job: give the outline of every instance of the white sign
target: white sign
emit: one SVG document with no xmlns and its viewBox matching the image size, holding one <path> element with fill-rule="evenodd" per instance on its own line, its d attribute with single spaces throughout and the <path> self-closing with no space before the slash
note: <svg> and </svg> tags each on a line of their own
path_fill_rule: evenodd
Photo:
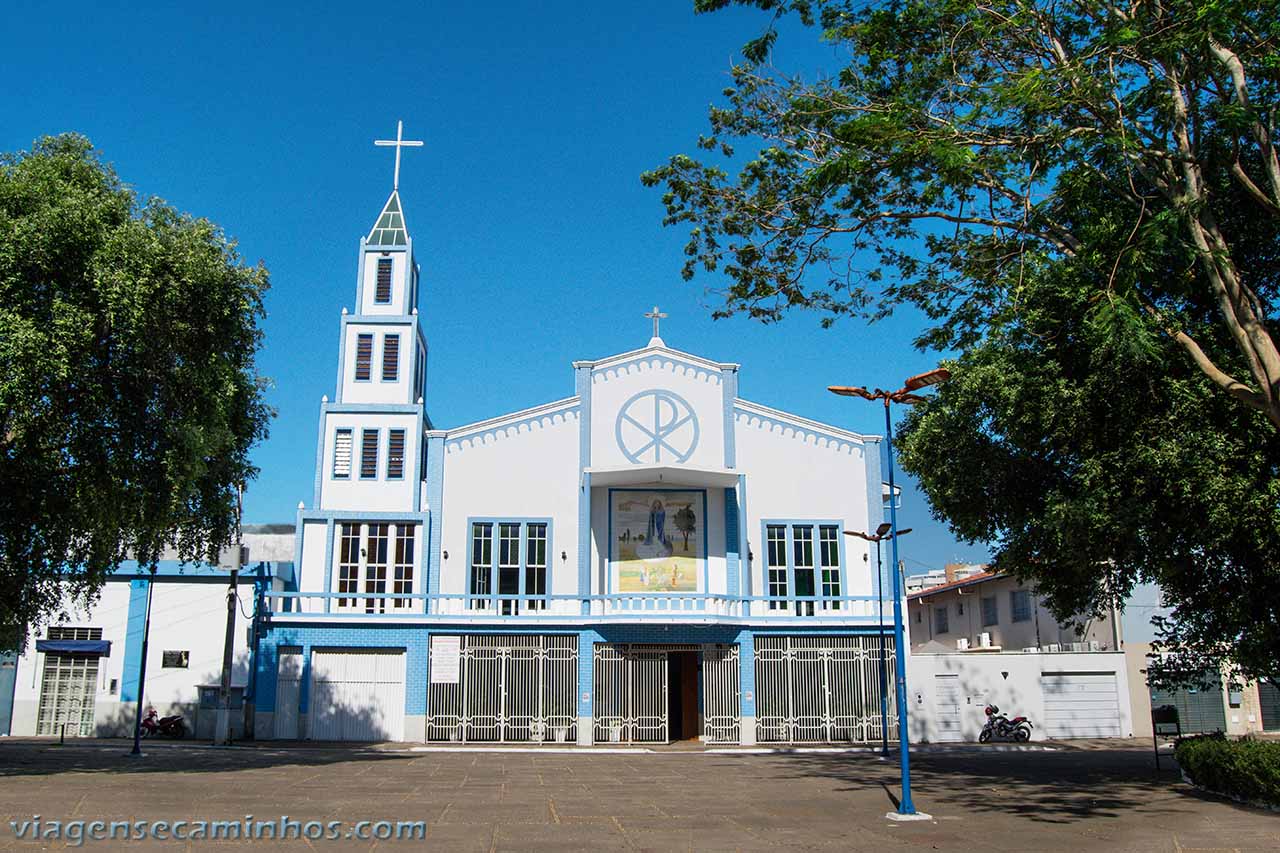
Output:
<svg viewBox="0 0 1280 853">
<path fill-rule="evenodd" d="M 457 684 L 460 680 L 460 636 L 433 636 L 431 640 L 430 661 L 430 683 Z"/>
</svg>

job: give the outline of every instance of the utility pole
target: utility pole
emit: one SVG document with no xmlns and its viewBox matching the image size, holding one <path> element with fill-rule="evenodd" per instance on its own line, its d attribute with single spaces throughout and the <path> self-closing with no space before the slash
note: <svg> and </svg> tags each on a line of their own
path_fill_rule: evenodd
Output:
<svg viewBox="0 0 1280 853">
<path fill-rule="evenodd" d="M 243 563 L 243 552 L 241 523 L 242 501 L 242 486 L 237 486 L 236 522 L 236 538 L 230 571 L 230 583 L 227 595 L 227 614 L 223 661 L 220 683 L 219 698 L 214 745 L 225 746 L 230 745 L 230 712 L 231 674 L 234 649 L 234 639 L 236 612 L 238 601 L 237 594 L 238 572 Z"/>
</svg>

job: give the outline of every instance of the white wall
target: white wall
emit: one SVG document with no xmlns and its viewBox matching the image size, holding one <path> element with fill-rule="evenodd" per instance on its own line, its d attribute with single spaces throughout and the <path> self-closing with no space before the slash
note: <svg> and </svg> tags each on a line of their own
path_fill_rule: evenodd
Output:
<svg viewBox="0 0 1280 853">
<path fill-rule="evenodd" d="M 402 512 L 413 511 L 413 496 L 420 487 L 420 457 L 422 437 L 414 432 L 418 422 L 413 414 L 358 414 L 330 413 L 326 417 L 320 502 L 319 507 L 325 509 Z M 336 431 L 340 428 L 352 428 L 352 471 L 349 479 L 333 479 L 333 460 Z M 375 428 L 379 430 L 378 466 L 376 479 L 360 479 L 361 435 L 364 428 Z M 400 481 L 386 478 L 390 429 L 404 429 L 406 434 L 404 476 Z"/>
<path fill-rule="evenodd" d="M 658 464 L 680 464 L 697 467 L 724 468 L 724 391 L 720 371 L 690 361 L 671 351 L 656 349 L 641 359 L 595 368 L 592 373 L 591 400 L 591 466 L 596 468 L 621 467 L 635 465 L 623 453 L 617 438 L 619 412 L 634 395 L 649 390 L 671 391 L 684 400 L 694 411 L 698 425 L 697 444 L 689 458 L 681 463 L 663 458 Z M 686 437 L 677 432 L 671 436 L 674 444 Z"/>
<path fill-rule="evenodd" d="M 362 301 L 357 310 L 359 314 L 380 315 L 401 315 L 408 314 L 412 307 L 408 302 L 410 286 L 409 254 L 403 250 L 370 249 L 364 254 Z M 392 279 L 391 300 L 389 304 L 375 304 L 377 267 L 379 257 L 389 257 L 392 261 Z"/>
<path fill-rule="evenodd" d="M 415 353 L 418 345 L 415 322 L 407 320 L 402 324 L 362 324 L 356 319 L 342 325 L 345 342 L 342 371 L 342 403 L 410 403 L 415 401 L 412 389 Z M 356 381 L 355 376 L 358 338 L 359 334 L 370 334 L 374 337 L 369 381 Z M 398 375 L 396 381 L 383 381 L 382 376 L 384 338 L 389 335 L 399 335 Z"/>
<path fill-rule="evenodd" d="M 468 525 L 469 518 L 550 518 L 549 584 L 552 595 L 577 593 L 577 515 L 579 484 L 579 414 L 570 404 L 524 420 L 514 419 L 504 424 L 449 436 L 445 441 L 443 495 L 443 507 L 431 510 L 440 513 L 442 551 L 450 553 L 441 563 L 441 592 L 466 593 L 470 544 Z"/>
<path fill-rule="evenodd" d="M 763 540 L 762 522 L 766 520 L 841 520 L 845 530 L 866 531 L 869 517 L 865 452 L 878 453 L 878 445 L 822 436 L 807 428 L 740 411 L 735 418 L 737 467 L 746 473 L 746 532 L 754 558 L 752 565 L 752 593 L 758 595 L 765 594 L 766 544 Z M 844 541 L 845 575 L 850 586 L 845 595 L 875 595 L 875 552 L 865 540 L 845 536 Z"/>
<path fill-rule="evenodd" d="M 226 584 L 218 582 L 172 582 L 161 580 L 154 586 L 144 705 L 154 706 L 159 714 L 183 713 L 194 731 L 199 685 L 219 682 L 226 622 Z M 98 688 L 95 698 L 95 720 L 99 735 L 124 736 L 132 733 L 133 703 L 121 706 L 130 594 L 130 582 L 115 579 L 105 585 L 98 603 L 87 611 L 77 609 L 58 625 L 103 628 L 103 639 L 112 642 L 110 656 L 99 659 Z M 28 646 L 18 663 L 12 731 L 13 735 L 35 735 L 44 655 L 35 650 L 36 639 L 47 635 L 43 630 L 29 638 Z M 247 685 L 250 625 L 242 614 L 253 610 L 253 586 L 241 584 L 238 592 L 244 609 L 237 611 L 232 686 Z M 184 650 L 190 652 L 188 669 L 162 667 L 164 650 Z"/>
<path fill-rule="evenodd" d="M 909 724 L 911 742 L 937 742 L 939 738 L 934 678 L 940 674 L 957 674 L 962 697 L 960 715 L 962 741 L 975 741 L 985 721 L 984 706 L 992 702 L 1010 717 L 1020 715 L 1028 717 L 1033 724 L 1032 740 L 1044 740 L 1045 704 L 1040 678 L 1047 673 L 1113 673 L 1116 677 L 1121 730 L 1125 736 L 1132 736 L 1133 730 L 1126 665 L 1123 652 L 1093 653 L 1015 653 L 917 654 L 909 656 L 907 684 Z"/>
</svg>

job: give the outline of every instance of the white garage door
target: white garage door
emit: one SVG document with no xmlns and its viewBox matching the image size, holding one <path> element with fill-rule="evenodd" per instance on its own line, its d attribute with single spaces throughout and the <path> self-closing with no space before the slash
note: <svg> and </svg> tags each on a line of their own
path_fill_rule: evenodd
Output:
<svg viewBox="0 0 1280 853">
<path fill-rule="evenodd" d="M 312 652 L 312 668 L 310 714 L 310 737 L 314 740 L 350 741 L 404 741 L 405 671 L 405 653 L 399 649 L 317 649 Z"/>
<path fill-rule="evenodd" d="M 1122 737 L 1116 677 L 1114 673 L 1043 673 L 1042 679 L 1046 716 L 1043 725 L 1045 734 L 1051 738 Z"/>
</svg>

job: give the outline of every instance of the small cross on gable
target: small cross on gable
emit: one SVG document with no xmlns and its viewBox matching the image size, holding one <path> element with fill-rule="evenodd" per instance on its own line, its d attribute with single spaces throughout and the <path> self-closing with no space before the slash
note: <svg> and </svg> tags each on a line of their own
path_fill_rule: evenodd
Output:
<svg viewBox="0 0 1280 853">
<path fill-rule="evenodd" d="M 668 317 L 667 313 L 660 312 L 656 304 L 650 312 L 646 312 L 643 316 L 652 320 L 653 324 L 653 338 L 660 339 L 660 320 Z"/>
</svg>

